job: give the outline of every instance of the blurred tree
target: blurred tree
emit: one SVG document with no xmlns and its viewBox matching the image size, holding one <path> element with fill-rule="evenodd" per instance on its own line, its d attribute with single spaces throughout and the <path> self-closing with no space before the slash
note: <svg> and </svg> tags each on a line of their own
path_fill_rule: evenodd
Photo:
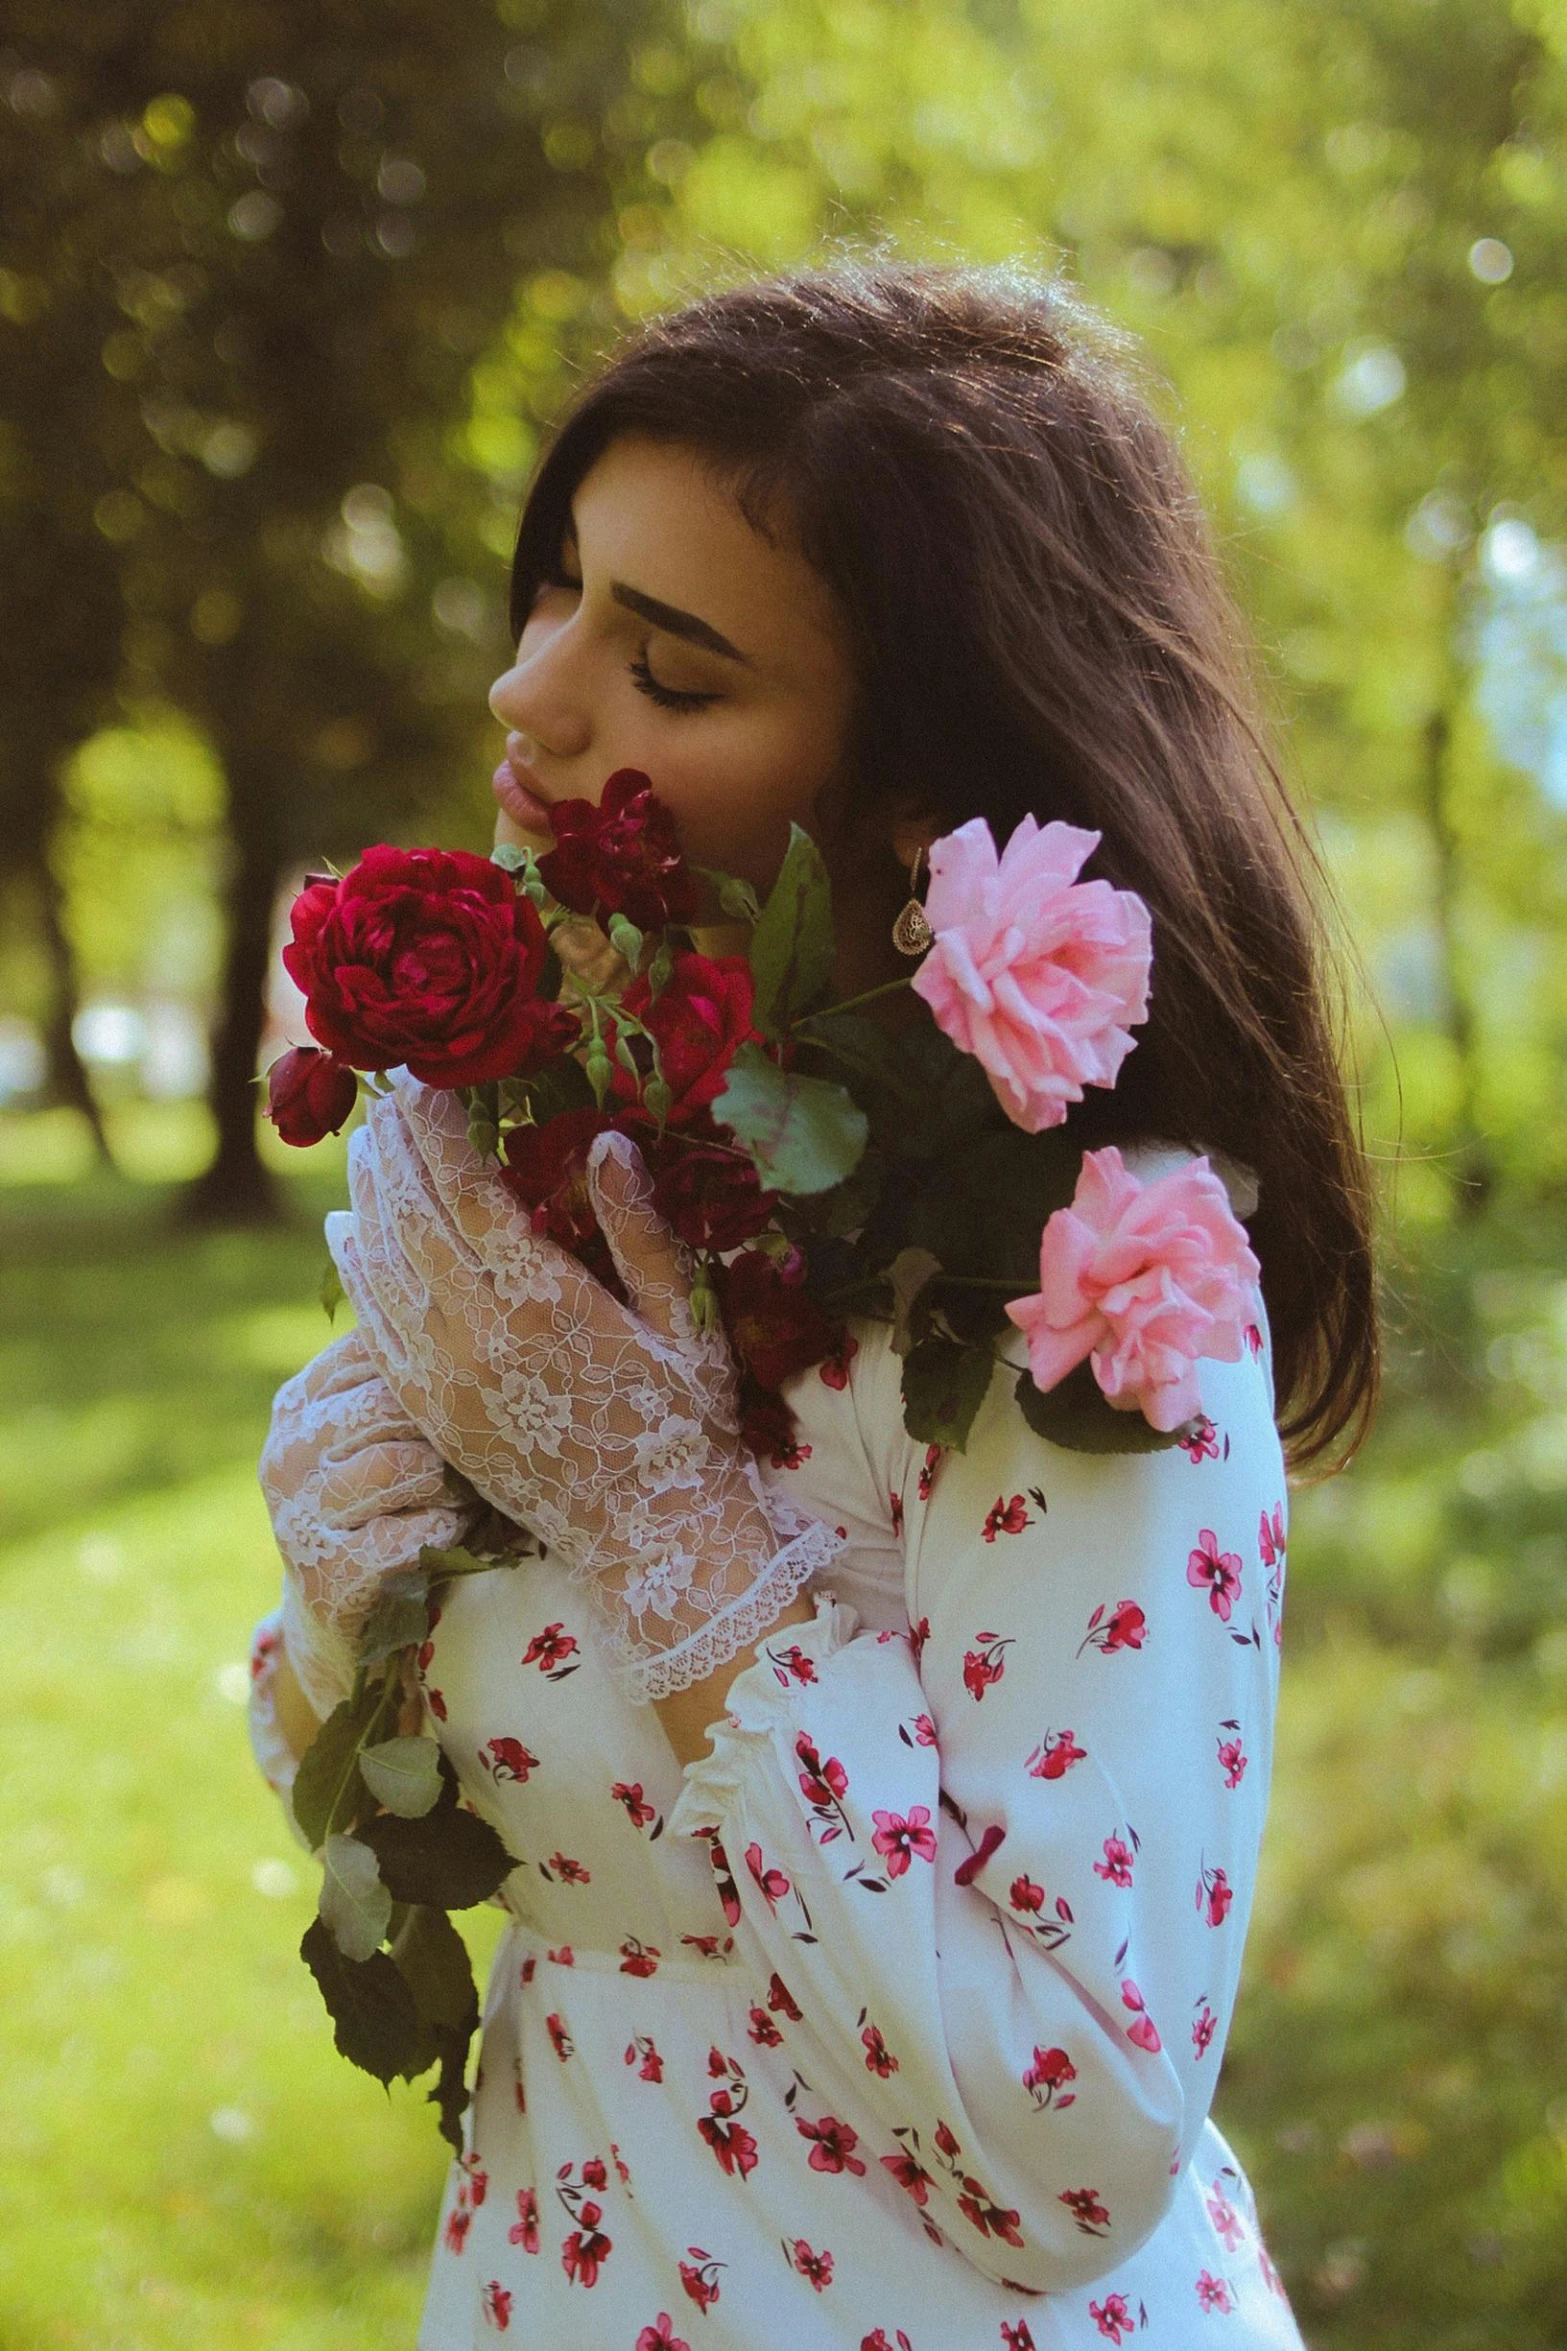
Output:
<svg viewBox="0 0 1567 2351">
<path fill-rule="evenodd" d="M 682 82 L 646 65 L 665 23 L 662 0 L 615 0 L 587 15 L 555 0 L 446 7 L 400 0 L 367 23 L 355 0 L 110 6 L 66 15 L 36 0 L 11 7 L 10 89 L 38 144 L 39 202 L 60 251 L 42 273 L 51 290 L 119 315 L 91 372 L 117 477 L 97 515 L 122 552 L 127 692 L 172 699 L 207 731 L 228 784 L 227 952 L 213 1050 L 218 1153 L 185 1202 L 194 1217 L 266 1214 L 273 1198 L 255 1149 L 255 1066 L 274 901 L 282 879 L 303 860 L 351 856 L 371 834 L 431 820 L 478 749 L 496 634 L 497 502 L 516 498 L 533 442 L 468 415 L 470 373 L 512 315 L 519 278 L 554 331 L 532 374 L 545 386 L 565 344 L 607 332 L 613 313 L 600 288 L 617 244 L 613 208 L 652 187 L 647 168 Z M 53 476 L 39 481 L 40 506 L 60 503 Z M 63 259 L 84 257 L 74 289 Z"/>
</svg>

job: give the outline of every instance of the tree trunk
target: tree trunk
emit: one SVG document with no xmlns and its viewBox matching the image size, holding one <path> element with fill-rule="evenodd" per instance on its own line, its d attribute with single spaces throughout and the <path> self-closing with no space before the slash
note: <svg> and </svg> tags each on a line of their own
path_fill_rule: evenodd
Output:
<svg viewBox="0 0 1567 2351">
<path fill-rule="evenodd" d="M 1422 775 L 1424 807 L 1435 856 L 1435 920 L 1442 971 L 1445 1029 L 1454 1053 L 1458 1079 L 1458 1148 L 1452 1171 L 1452 1186 L 1459 1213 L 1468 1219 L 1481 1213 L 1494 1189 L 1496 1172 L 1479 1124 L 1475 1020 L 1457 938 L 1457 901 L 1462 878 L 1461 851 L 1448 804 L 1447 771 L 1452 729 L 1451 705 L 1445 702 L 1432 711 L 1424 729 Z"/>
<path fill-rule="evenodd" d="M 98 1160 L 109 1169 L 114 1165 L 101 1113 L 74 1041 L 73 1029 L 80 1002 L 76 959 L 64 925 L 61 887 L 48 858 L 46 845 L 40 844 L 35 870 L 38 888 L 45 947 L 53 978 L 51 1008 L 44 1035 L 53 1097 L 80 1112 L 88 1122 Z"/>
<path fill-rule="evenodd" d="M 253 1224 L 280 1220 L 283 1212 L 277 1186 L 258 1156 L 256 1124 L 259 1105 L 256 1066 L 264 1019 L 273 905 L 286 860 L 279 844 L 269 837 L 236 840 L 237 856 L 226 895 L 227 935 L 220 1011 L 213 1038 L 213 1063 L 209 1097 L 217 1128 L 217 1151 L 209 1167 L 182 1194 L 176 1211 L 181 1222 L 199 1224 Z"/>
</svg>

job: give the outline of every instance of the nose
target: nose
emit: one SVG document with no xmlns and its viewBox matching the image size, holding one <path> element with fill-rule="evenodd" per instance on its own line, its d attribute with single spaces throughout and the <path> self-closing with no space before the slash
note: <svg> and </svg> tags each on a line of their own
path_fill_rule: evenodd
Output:
<svg viewBox="0 0 1567 2351">
<path fill-rule="evenodd" d="M 582 692 L 571 684 L 563 630 L 555 630 L 532 646 L 521 646 L 516 661 L 492 684 L 487 703 L 498 723 L 524 738 L 523 753 L 531 763 L 536 751 L 542 758 L 567 760 L 581 756 L 591 744 L 591 721 Z"/>
</svg>

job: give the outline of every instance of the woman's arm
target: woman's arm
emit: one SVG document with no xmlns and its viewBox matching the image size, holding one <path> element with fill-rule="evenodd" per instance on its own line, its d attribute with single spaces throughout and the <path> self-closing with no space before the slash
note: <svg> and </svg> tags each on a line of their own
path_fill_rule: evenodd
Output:
<svg viewBox="0 0 1567 2351">
<path fill-rule="evenodd" d="M 1283 1502 L 1282 1465 L 1262 1366 L 1203 1365 L 1217 1429 L 1210 1449 L 1110 1456 L 1067 1455 L 1030 1435 L 1000 1377 L 962 1455 L 947 1454 L 923 1481 L 923 1447 L 890 1446 L 882 1469 L 904 1515 L 913 1637 L 856 1633 L 850 1614 L 826 1603 L 811 1629 L 762 1642 L 760 1660 L 733 1684 L 711 1759 L 694 1763 L 670 1829 L 708 1838 L 737 1944 L 758 1985 L 759 2036 L 801 2028 L 799 2128 L 814 2144 L 884 2168 L 946 2242 L 992 2277 L 1047 2293 L 1091 2281 L 1124 2260 L 1159 2224 L 1206 2116 L 1234 1998 L 1266 1795 L 1276 1663 L 1259 1521 Z"/>
</svg>

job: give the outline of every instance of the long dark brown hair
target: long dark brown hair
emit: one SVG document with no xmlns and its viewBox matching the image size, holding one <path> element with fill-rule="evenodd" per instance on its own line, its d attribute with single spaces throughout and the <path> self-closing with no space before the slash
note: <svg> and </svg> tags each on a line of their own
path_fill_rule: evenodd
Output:
<svg viewBox="0 0 1567 2351">
<path fill-rule="evenodd" d="M 1260 1201 L 1248 1229 L 1263 1268 L 1281 1432 L 1294 1470 L 1352 1452 L 1375 1412 L 1379 1361 L 1370 1186 L 1339 1063 L 1340 991 L 1320 909 L 1329 902 L 1318 856 L 1278 774 L 1251 680 L 1246 631 L 1226 591 L 1194 488 L 1124 338 L 1059 283 L 1021 269 L 899 263 L 878 254 L 719 291 L 637 328 L 572 405 L 529 488 L 512 571 L 512 620 L 519 635 L 540 584 L 556 567 L 576 485 L 615 437 L 633 432 L 692 450 L 768 539 L 781 514 L 848 619 L 859 691 L 832 835 L 893 809 L 936 816 L 943 831 L 981 815 L 1002 843 L 1026 811 L 1100 831 L 1090 871 L 1141 894 L 1152 912 L 1155 947 L 1150 1015 L 1111 1092 L 1092 1088 L 1071 1119 L 1087 1147 L 1154 1134 L 1221 1149 L 1257 1172 Z"/>
</svg>

